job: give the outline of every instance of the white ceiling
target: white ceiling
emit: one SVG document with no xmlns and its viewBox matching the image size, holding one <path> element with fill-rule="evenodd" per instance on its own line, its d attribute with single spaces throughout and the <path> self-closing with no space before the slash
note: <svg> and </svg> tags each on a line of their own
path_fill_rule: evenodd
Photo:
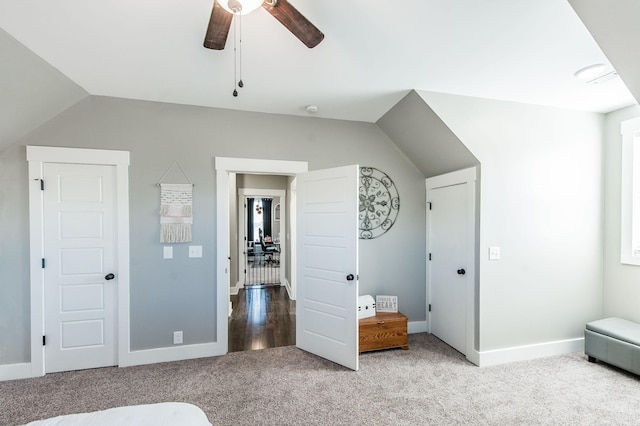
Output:
<svg viewBox="0 0 640 426">
<path fill-rule="evenodd" d="M 100 2 L 85 0 L 0 0 L 0 27 L 91 94 L 136 99 L 305 116 L 305 105 L 314 104 L 321 110 L 314 116 L 360 121 L 375 122 L 411 89 L 441 92 L 600 112 L 607 112 L 636 102 L 620 79 L 590 86 L 572 76 L 575 71 L 590 64 L 609 62 L 566 0 L 407 0 L 400 2 L 377 0 L 289 0 L 293 5 L 326 34 L 324 39 L 315 49 L 308 49 L 262 8 L 242 18 L 242 76 L 245 86 L 234 99 L 233 28 L 225 51 L 214 51 L 201 47 L 214 0 L 113 0 Z"/>
</svg>

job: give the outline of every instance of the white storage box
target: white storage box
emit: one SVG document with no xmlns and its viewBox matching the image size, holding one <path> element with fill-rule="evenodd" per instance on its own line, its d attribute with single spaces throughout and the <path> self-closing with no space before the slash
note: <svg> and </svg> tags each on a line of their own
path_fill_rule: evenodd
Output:
<svg viewBox="0 0 640 426">
<path fill-rule="evenodd" d="M 370 295 L 366 295 L 362 296 L 359 296 L 358 301 L 358 319 L 366 318 L 371 317 L 376 315 L 375 304 L 374 298 Z"/>
</svg>

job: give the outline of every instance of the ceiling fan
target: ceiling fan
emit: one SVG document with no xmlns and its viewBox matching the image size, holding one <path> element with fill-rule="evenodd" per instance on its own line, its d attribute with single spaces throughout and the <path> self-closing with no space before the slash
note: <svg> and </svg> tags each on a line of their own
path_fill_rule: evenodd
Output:
<svg viewBox="0 0 640 426">
<path fill-rule="evenodd" d="M 204 42 L 204 47 L 216 50 L 224 50 L 233 15 L 246 14 L 262 6 L 266 10 L 309 48 L 313 48 L 323 40 L 324 34 L 308 20 L 286 0 L 214 0 L 212 11 Z"/>
</svg>

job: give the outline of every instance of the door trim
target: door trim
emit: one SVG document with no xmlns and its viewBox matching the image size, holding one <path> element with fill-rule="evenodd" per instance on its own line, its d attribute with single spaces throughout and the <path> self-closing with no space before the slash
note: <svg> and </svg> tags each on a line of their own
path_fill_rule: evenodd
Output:
<svg viewBox="0 0 640 426">
<path fill-rule="evenodd" d="M 229 309 L 228 305 L 230 286 L 228 269 L 230 252 L 229 248 L 230 234 L 230 196 L 235 197 L 235 189 L 231 193 L 230 186 L 230 173 L 255 174 L 273 174 L 293 176 L 308 171 L 308 163 L 299 161 L 273 160 L 224 157 L 214 157 L 214 167 L 216 171 L 216 238 L 217 242 L 216 259 L 216 337 L 217 343 L 221 353 L 228 353 L 228 315 Z"/>
<path fill-rule="evenodd" d="M 29 175 L 30 262 L 30 295 L 31 317 L 30 343 L 31 349 L 31 377 L 45 375 L 44 350 L 41 339 L 44 334 L 44 276 L 41 263 L 44 256 L 43 211 L 44 207 L 40 181 L 43 176 L 44 163 L 112 165 L 116 167 L 116 199 L 118 284 L 117 299 L 116 329 L 117 359 L 119 366 L 129 352 L 130 331 L 129 322 L 129 289 L 130 279 L 129 256 L 129 194 L 128 183 L 129 151 L 124 151 L 33 146 L 26 146 Z"/>
<path fill-rule="evenodd" d="M 469 284 L 466 293 L 466 347 L 465 356 L 472 363 L 479 365 L 479 355 L 476 334 L 476 330 L 478 322 L 477 301 L 477 261 L 476 236 L 477 232 L 476 213 L 476 186 L 477 174 L 476 167 L 465 169 L 426 179 L 426 199 L 428 204 L 431 197 L 431 191 L 443 187 L 461 184 L 467 184 L 467 204 L 469 208 L 467 212 L 467 224 L 466 247 L 472 248 L 466 252 L 466 274 Z M 428 259 L 426 263 L 427 293 L 426 307 L 428 307 L 430 302 L 431 279 Z M 429 237 L 430 233 L 428 212 L 426 219 L 427 245 L 427 253 L 431 252 Z M 428 329 L 431 333 L 430 313 L 427 308 Z"/>
</svg>

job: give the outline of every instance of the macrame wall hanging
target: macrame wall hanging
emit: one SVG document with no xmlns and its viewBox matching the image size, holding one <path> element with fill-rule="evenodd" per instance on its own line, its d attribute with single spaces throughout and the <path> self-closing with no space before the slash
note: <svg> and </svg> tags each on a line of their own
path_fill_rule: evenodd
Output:
<svg viewBox="0 0 640 426">
<path fill-rule="evenodd" d="M 193 217 L 192 213 L 193 197 L 193 185 L 181 166 L 176 160 L 158 181 L 156 185 L 160 187 L 160 227 L 161 225 L 160 240 L 161 243 L 180 243 L 192 241 L 192 231 Z M 189 183 L 174 184 L 161 182 L 176 165 Z"/>
</svg>

